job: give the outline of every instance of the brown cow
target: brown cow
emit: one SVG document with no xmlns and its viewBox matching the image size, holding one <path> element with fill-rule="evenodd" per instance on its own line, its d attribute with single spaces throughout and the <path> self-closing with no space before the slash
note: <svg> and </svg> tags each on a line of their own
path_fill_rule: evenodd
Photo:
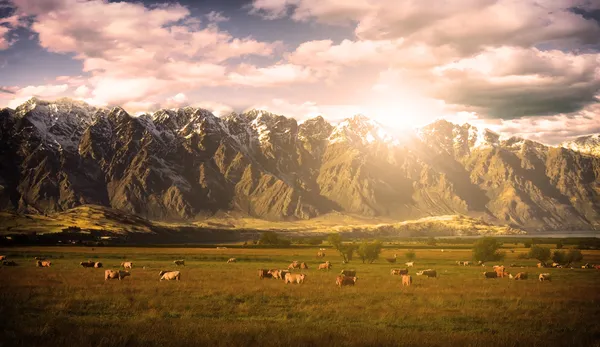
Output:
<svg viewBox="0 0 600 347">
<path fill-rule="evenodd" d="M 430 278 L 432 277 L 437 278 L 437 274 L 436 270 L 428 269 L 426 270 L 420 271 L 415 274 L 419 276 L 423 275 L 426 276 Z"/>
<path fill-rule="evenodd" d="M 498 276 L 496 277 L 500 277 L 502 278 L 506 275 L 507 275 L 506 271 L 504 266 L 494 266 L 494 270 L 497 274 Z"/>
<path fill-rule="evenodd" d="M 233 263 L 237 262 L 237 259 L 235 258 L 229 258 L 227 262 L 228 263 Z"/>
<path fill-rule="evenodd" d="M 550 273 L 541 273 L 538 278 L 540 282 L 549 281 L 551 281 L 551 277 Z"/>
<path fill-rule="evenodd" d="M 321 258 L 324 257 L 325 257 L 325 252 L 318 251 L 320 252 L 317 253 L 317 257 Z"/>
<path fill-rule="evenodd" d="M 339 287 L 350 285 L 354 286 L 357 280 L 357 277 L 355 276 L 337 276 L 336 279 L 336 285 Z"/>
<path fill-rule="evenodd" d="M 84 262 L 80 262 L 80 265 L 85 268 L 87 268 L 94 267 L 95 263 L 96 262 L 90 261 L 86 261 Z"/>
<path fill-rule="evenodd" d="M 391 275 L 407 275 L 409 271 L 408 269 L 392 269 L 391 271 Z"/>
<path fill-rule="evenodd" d="M 526 280 L 528 277 L 527 273 L 523 272 L 520 272 L 518 273 L 514 276 L 515 281 L 516 280 Z"/>
<path fill-rule="evenodd" d="M 285 276 L 285 282 L 286 284 L 291 283 L 295 283 L 302 284 L 304 281 L 306 277 L 306 275 L 304 274 L 299 274 L 287 273 Z"/>
<path fill-rule="evenodd" d="M 105 281 L 109 279 L 116 279 L 120 280 L 130 275 L 129 271 L 124 271 L 120 270 L 116 271 L 110 270 L 105 270 Z"/>
<path fill-rule="evenodd" d="M 3 261 L 7 259 L 6 256 L 2 255 L 1 257 L 0 255 L 0 261 Z"/>
<path fill-rule="evenodd" d="M 493 271 L 486 271 L 488 272 L 483 272 L 483 274 L 485 277 L 486 278 L 497 278 L 498 276 L 497 272 Z"/>
<path fill-rule="evenodd" d="M 293 269 L 300 268 L 300 263 L 297 261 L 293 261 L 288 267 L 288 269 Z"/>
<path fill-rule="evenodd" d="M 319 264 L 318 268 L 319 270 L 323 269 L 327 270 L 331 269 L 331 263 L 328 261 L 324 262 L 326 263 Z"/>
<path fill-rule="evenodd" d="M 37 262 L 36 260 L 36 266 L 39 267 L 49 267 L 51 266 L 51 262 L 49 261 L 42 261 L 38 260 Z"/>
<path fill-rule="evenodd" d="M 266 269 L 260 269 L 259 268 L 258 273 L 260 279 L 267 278 L 271 278 L 273 277 L 272 270 Z"/>
<path fill-rule="evenodd" d="M 409 275 L 402 275 L 402 286 L 410 286 L 412 283 L 412 277 Z"/>
<path fill-rule="evenodd" d="M 300 268 L 303 269 L 308 269 L 308 265 L 304 262 L 303 261 L 300 265 Z"/>
<path fill-rule="evenodd" d="M 347 276 L 352 277 L 356 276 L 356 270 L 343 270 L 339 273 L 343 276 Z"/>
<path fill-rule="evenodd" d="M 122 267 L 126 269 L 132 269 L 133 262 L 122 262 L 121 264 L 121 268 Z"/>
</svg>

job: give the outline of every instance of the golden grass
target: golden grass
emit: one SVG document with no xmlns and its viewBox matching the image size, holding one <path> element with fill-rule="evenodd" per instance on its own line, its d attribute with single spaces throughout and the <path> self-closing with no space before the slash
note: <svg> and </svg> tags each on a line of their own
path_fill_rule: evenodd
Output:
<svg viewBox="0 0 600 347">
<path fill-rule="evenodd" d="M 403 266 L 387 264 L 383 259 L 397 253 L 401 258 L 403 250 L 386 249 L 377 263 L 366 266 L 357 261 L 344 265 L 332 249 L 325 252 L 334 265 L 333 271 L 317 271 L 316 249 L 212 249 L 190 248 L 133 248 L 23 247 L 0 250 L 18 263 L 18 267 L 1 269 L 0 314 L 3 318 L 0 345 L 9 346 L 349 346 L 599 346 L 600 330 L 597 320 L 600 315 L 600 271 L 579 269 L 543 269 L 553 275 L 552 283 L 541 283 L 535 280 L 513 281 L 506 279 L 486 280 L 481 277 L 482 267 L 458 267 L 454 261 L 471 259 L 470 250 L 417 250 L 412 287 L 402 289 L 400 276 L 390 276 L 389 269 Z M 282 281 L 257 278 L 258 268 L 285 268 L 293 260 L 307 261 L 310 267 L 304 285 L 285 285 Z M 132 276 L 122 281 L 104 281 L 103 272 L 107 268 L 116 269 L 123 260 L 134 261 Z M 355 268 L 359 278 L 355 287 L 336 288 L 335 276 L 343 268 Z M 182 281 L 160 282 L 157 273 L 163 269 L 176 269 L 171 260 L 186 259 L 186 267 L 176 268 L 182 272 Z M 37 255 L 52 256 L 52 268 L 35 268 L 33 258 Z M 438 280 L 414 276 L 417 269 L 435 268 L 441 276 Z M 105 269 L 85 269 L 78 266 L 79 262 L 88 259 L 103 261 Z M 515 259 L 524 249 L 517 249 L 503 262 L 534 266 L 535 261 Z M 586 262 L 600 262 L 600 251 L 584 251 Z M 527 271 L 533 277 L 541 271 L 530 266 L 526 269 L 508 269 L 512 272 Z M 224 263 L 229 257 L 237 257 L 238 263 Z"/>
</svg>

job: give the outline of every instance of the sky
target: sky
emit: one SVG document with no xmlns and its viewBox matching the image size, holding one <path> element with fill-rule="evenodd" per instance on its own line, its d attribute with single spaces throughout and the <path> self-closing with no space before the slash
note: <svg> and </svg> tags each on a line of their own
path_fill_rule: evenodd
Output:
<svg viewBox="0 0 600 347">
<path fill-rule="evenodd" d="M 600 131 L 600 0 L 442 0 L 434 2 L 418 0 L 166 0 L 120 1 L 94 0 L 0 0 L 0 107 L 16 107 L 34 96 L 49 100 L 64 97 L 80 99 L 97 106 L 121 106 L 132 114 L 186 106 L 204 107 L 218 115 L 258 108 L 301 120 L 320 115 L 333 122 L 362 113 L 399 134 L 442 118 L 460 124 L 467 122 L 480 127 L 486 127 L 507 137 L 515 135 L 551 144 Z"/>
</svg>

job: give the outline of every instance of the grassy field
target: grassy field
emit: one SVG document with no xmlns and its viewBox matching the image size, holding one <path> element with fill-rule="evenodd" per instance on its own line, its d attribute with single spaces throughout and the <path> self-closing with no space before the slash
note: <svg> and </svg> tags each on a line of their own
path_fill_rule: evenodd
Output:
<svg viewBox="0 0 600 347">
<path fill-rule="evenodd" d="M 134 248 L 24 247 L 0 249 L 0 253 L 17 262 L 19 267 L 1 267 L 0 296 L 0 347 L 35 346 L 407 346 L 600 346 L 600 271 L 589 269 L 544 269 L 552 274 L 552 283 L 541 283 L 534 278 L 524 281 L 504 279 L 483 279 L 481 267 L 459 267 L 453 262 L 472 258 L 470 250 L 417 250 L 412 287 L 401 288 L 399 276 L 390 276 L 390 269 L 396 267 L 382 259 L 397 253 L 400 260 L 406 250 L 385 249 L 379 261 L 368 266 L 356 261 L 342 266 L 340 257 L 331 250 L 325 252 L 334 266 L 331 272 L 318 272 L 316 255 L 317 249 L 212 249 L 190 248 Z M 293 260 L 305 261 L 310 265 L 304 285 L 285 285 L 281 280 L 259 279 L 256 270 L 260 268 L 284 268 Z M 104 269 L 81 268 L 78 263 L 88 259 L 102 261 L 106 268 L 116 269 L 123 260 L 134 261 L 132 275 L 122 281 L 104 281 Z M 518 263 L 529 267 L 524 269 L 509 268 L 510 273 L 525 271 L 535 278 L 540 272 L 534 265 L 536 261 L 515 258 L 526 249 L 515 248 L 515 253 L 509 253 L 503 264 Z M 163 269 L 173 269 L 172 260 L 181 258 L 186 262 L 181 281 L 159 282 L 158 272 Z M 359 278 L 355 287 L 336 288 L 335 276 L 343 268 L 355 268 Z M 440 275 L 438 280 L 414 276 L 417 269 L 435 268 Z M 52 268 L 35 268 L 34 256 L 51 256 Z M 584 251 L 584 262 L 600 263 L 600 251 Z M 239 258 L 237 263 L 225 264 L 229 257 Z"/>
</svg>

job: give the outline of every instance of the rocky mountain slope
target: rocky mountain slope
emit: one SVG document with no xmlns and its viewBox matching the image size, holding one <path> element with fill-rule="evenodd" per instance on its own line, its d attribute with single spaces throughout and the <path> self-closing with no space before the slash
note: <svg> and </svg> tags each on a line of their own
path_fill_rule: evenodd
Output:
<svg viewBox="0 0 600 347">
<path fill-rule="evenodd" d="M 64 99 L 51 102 L 33 99 L 15 109 L 0 109 L 0 209 L 41 214 L 61 211 L 85 204 L 106 206 L 153 220 L 173 221 L 188 220 L 222 211 L 235 211 L 248 216 L 272 220 L 308 219 L 334 211 L 363 215 L 408 219 L 447 214 L 468 214 L 493 222 L 535 228 L 565 228 L 586 229 L 600 227 L 600 157 L 564 147 L 551 147 L 518 138 L 503 140 L 491 131 L 439 121 L 419 130 L 414 136 L 395 140 L 377 124 L 364 116 L 355 116 L 333 126 L 319 116 L 299 124 L 293 119 L 259 110 L 217 118 L 208 111 L 189 107 L 133 117 L 120 108 L 98 109 L 80 102 Z"/>
</svg>

